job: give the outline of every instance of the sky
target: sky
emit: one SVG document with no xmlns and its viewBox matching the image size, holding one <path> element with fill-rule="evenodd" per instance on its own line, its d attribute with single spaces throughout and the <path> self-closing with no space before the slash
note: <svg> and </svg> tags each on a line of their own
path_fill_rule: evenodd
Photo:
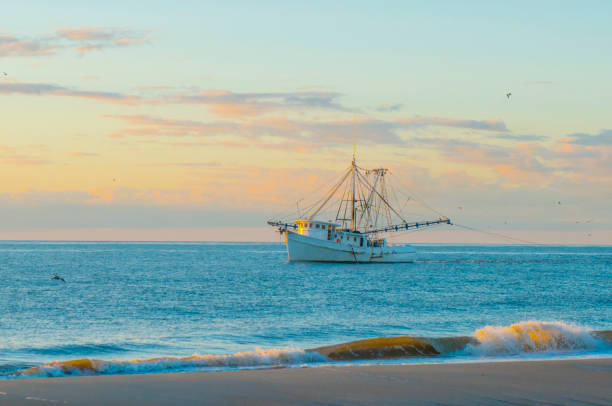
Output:
<svg viewBox="0 0 612 406">
<path fill-rule="evenodd" d="M 512 242 L 503 236 L 540 243 L 612 244 L 612 79 L 612 24 L 612 3 L 607 1 L 325 2 L 239 2 L 31 1 L 3 3 L 0 29 L 0 239 L 278 241 L 278 236 L 264 222 L 293 208 L 298 200 L 317 200 L 322 187 L 332 184 L 351 163 L 355 135 L 358 164 L 365 167 L 387 167 L 409 192 L 458 223 L 490 234 L 457 227 L 410 234 L 404 239 L 416 242 Z M 438 215 L 415 210 L 415 215 L 434 218 Z"/>
</svg>

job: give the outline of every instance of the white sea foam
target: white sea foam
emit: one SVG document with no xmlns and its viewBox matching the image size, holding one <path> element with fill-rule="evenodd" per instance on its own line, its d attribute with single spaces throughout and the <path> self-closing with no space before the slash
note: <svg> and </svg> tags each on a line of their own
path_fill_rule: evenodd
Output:
<svg viewBox="0 0 612 406">
<path fill-rule="evenodd" d="M 306 352 L 300 349 L 284 348 L 280 349 L 259 350 L 222 355 L 194 355 L 190 357 L 166 357 L 141 360 L 133 360 L 125 361 L 121 360 L 109 361 L 90 359 L 85 359 L 56 362 L 35 367 L 19 372 L 17 376 L 28 377 L 55 377 L 75 375 L 119 374 L 132 373 L 177 372 L 181 371 L 200 370 L 211 368 L 249 368 L 298 365 L 305 363 L 323 362 L 327 359 L 318 353 Z"/>
<path fill-rule="evenodd" d="M 543 352 L 578 351 L 598 350 L 608 346 L 604 341 L 594 336 L 590 329 L 558 321 L 547 322 L 530 320 L 532 321 L 524 321 L 508 326 L 487 326 L 474 332 L 474 336 L 480 344 L 468 344 L 464 353 L 480 356 L 500 356 L 512 354 Z"/>
</svg>

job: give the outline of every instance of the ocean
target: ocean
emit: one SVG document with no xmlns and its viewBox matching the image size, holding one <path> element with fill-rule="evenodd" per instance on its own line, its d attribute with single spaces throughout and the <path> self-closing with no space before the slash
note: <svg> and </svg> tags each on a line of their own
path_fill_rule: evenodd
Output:
<svg viewBox="0 0 612 406">
<path fill-rule="evenodd" d="M 418 245 L 416 262 L 403 264 L 352 264 L 288 263 L 285 247 L 278 243 L 0 242 L 0 379 L 73 375 L 201 371 L 246 368 L 340 366 L 350 363 L 408 363 L 494 361 L 565 358 L 612 357 L 612 246 Z M 398 336 L 412 337 L 386 341 L 381 339 L 337 347 L 348 341 Z M 54 273 L 66 281 L 51 279 Z"/>
</svg>

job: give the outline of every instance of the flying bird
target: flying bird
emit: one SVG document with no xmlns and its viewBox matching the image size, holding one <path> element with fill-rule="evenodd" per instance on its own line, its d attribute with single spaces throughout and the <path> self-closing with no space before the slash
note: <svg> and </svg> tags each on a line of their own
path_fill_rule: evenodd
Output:
<svg viewBox="0 0 612 406">
<path fill-rule="evenodd" d="M 61 277 L 55 274 L 53 274 L 51 278 L 51 279 L 55 280 L 59 280 L 65 283 L 66 281 Z"/>
<path fill-rule="evenodd" d="M 507 94 L 506 92 L 506 97 L 509 99 L 512 95 L 512 93 L 508 92 Z"/>
</svg>

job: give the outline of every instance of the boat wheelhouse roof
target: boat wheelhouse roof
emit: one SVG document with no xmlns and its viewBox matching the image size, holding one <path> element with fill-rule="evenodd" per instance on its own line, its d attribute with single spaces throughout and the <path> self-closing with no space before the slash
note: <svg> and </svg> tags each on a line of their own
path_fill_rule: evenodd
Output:
<svg viewBox="0 0 612 406">
<path fill-rule="evenodd" d="M 298 223 L 306 223 L 319 224 L 328 225 L 336 227 L 338 227 L 341 225 L 340 224 L 329 221 L 312 220 L 304 219 L 299 219 L 294 222 Z"/>
</svg>

